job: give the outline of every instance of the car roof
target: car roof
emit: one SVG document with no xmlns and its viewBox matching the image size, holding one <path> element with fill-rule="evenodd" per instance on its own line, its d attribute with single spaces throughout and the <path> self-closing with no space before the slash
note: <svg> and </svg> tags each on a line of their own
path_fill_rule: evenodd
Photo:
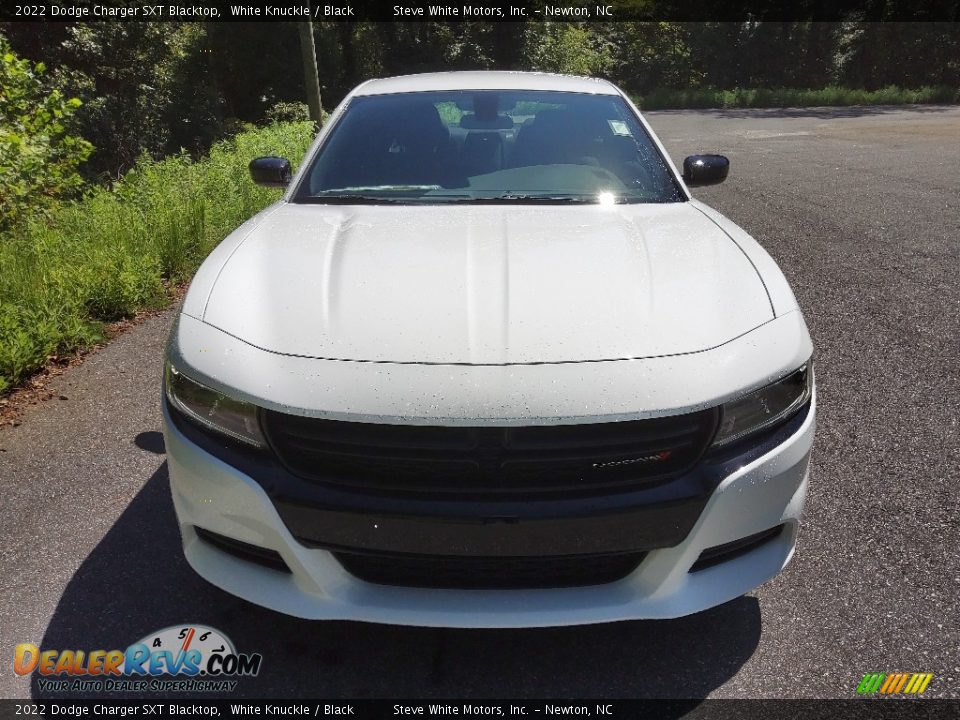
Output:
<svg viewBox="0 0 960 720">
<path fill-rule="evenodd" d="M 454 72 L 427 73 L 370 80 L 357 87 L 351 94 L 357 96 L 428 91 L 465 90 L 535 90 L 615 95 L 620 93 L 612 83 L 601 79 L 579 76 L 534 72 L 494 71 L 458 71 Z"/>
</svg>

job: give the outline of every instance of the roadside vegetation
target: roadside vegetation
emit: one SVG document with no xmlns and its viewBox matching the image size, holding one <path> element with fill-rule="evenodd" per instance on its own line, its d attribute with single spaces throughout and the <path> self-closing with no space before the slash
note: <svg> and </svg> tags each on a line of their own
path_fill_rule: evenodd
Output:
<svg viewBox="0 0 960 720">
<path fill-rule="evenodd" d="M 680 109 L 739 108 L 774 108 L 832 106 L 928 104 L 960 104 L 960 88 L 948 86 L 924 86 L 913 90 L 891 85 L 877 90 L 869 90 L 838 86 L 829 86 L 817 89 L 777 88 L 740 88 L 729 90 L 704 88 L 686 89 L 658 89 L 634 98 L 643 110 Z"/>
<path fill-rule="evenodd" d="M 25 223 L 0 241 L 0 393 L 45 363 L 51 355 L 96 343 L 103 338 L 103 323 L 131 315 L 139 310 L 168 303 L 170 286 L 187 280 L 205 255 L 236 226 L 280 196 L 280 191 L 260 188 L 248 180 L 247 163 L 257 155 L 278 154 L 299 161 L 313 137 L 311 122 L 287 122 L 242 132 L 213 146 L 208 157 L 194 162 L 184 153 L 158 161 L 144 157 L 113 188 L 95 187 L 78 200 L 64 202 Z"/>
</svg>

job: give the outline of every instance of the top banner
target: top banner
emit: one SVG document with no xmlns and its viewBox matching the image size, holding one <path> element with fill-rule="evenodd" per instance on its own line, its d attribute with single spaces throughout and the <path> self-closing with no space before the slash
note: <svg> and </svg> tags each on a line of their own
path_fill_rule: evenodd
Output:
<svg viewBox="0 0 960 720">
<path fill-rule="evenodd" d="M 318 22 L 478 22 L 538 22 L 699 21 L 923 21 L 960 22 L 960 0 L 840 0 L 828 3 L 817 0 L 599 0 L 595 2 L 545 2 L 541 0 L 464 0 L 460 2 L 423 2 L 416 0 L 396 0 L 396 4 L 370 0 L 356 0 L 319 3 L 306 0 L 269 0 L 265 3 L 222 0 L 164 3 L 75 0 L 55 0 L 48 2 L 5 2 L 0 5 L 0 21 L 52 22 L 141 21 L 206 22 L 283 22 L 312 20 Z"/>
</svg>

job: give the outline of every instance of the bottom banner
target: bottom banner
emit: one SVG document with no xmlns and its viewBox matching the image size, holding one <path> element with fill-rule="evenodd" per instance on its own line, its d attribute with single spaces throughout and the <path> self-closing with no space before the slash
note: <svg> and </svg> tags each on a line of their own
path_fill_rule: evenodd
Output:
<svg viewBox="0 0 960 720">
<path fill-rule="evenodd" d="M 558 717 L 687 719 L 694 720 L 787 720 L 917 718 L 935 720 L 960 717 L 960 700 L 925 700 L 919 699 L 863 700 L 566 700 L 366 700 L 207 700 L 148 701 L 119 699 L 35 701 L 0 700 L 0 717 L 34 718 L 129 717 L 177 718 L 198 717 L 234 718 L 243 717 L 274 718 L 412 718 L 416 717 L 495 718 L 551 718 Z"/>
</svg>

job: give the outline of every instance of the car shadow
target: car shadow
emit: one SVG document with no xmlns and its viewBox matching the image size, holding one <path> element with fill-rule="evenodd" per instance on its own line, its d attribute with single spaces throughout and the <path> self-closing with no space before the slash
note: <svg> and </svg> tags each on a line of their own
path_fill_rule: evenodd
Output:
<svg viewBox="0 0 960 720">
<path fill-rule="evenodd" d="M 753 653 L 759 641 L 761 624 L 758 602 L 746 596 L 706 612 L 675 620 L 614 623 L 581 627 L 516 630 L 465 630 L 400 627 L 352 622 L 305 621 L 265 610 L 222 592 L 196 575 L 182 556 L 165 462 L 146 484 L 68 583 L 42 639 L 41 649 L 123 649 L 148 633 L 178 624 L 199 623 L 219 629 L 232 639 L 239 652 L 261 652 L 264 662 L 257 678 L 244 678 L 230 697 L 322 698 L 702 698 L 732 677 Z M 53 699 L 58 696 L 42 690 L 34 674 L 31 689 L 35 699 Z M 689 710 L 695 703 L 680 703 L 679 715 Z"/>
<path fill-rule="evenodd" d="M 139 448 L 148 452 L 160 455 L 165 454 L 165 448 L 164 439 L 162 433 L 158 431 L 146 431 L 138 434 L 134 440 L 134 444 Z"/>
</svg>

